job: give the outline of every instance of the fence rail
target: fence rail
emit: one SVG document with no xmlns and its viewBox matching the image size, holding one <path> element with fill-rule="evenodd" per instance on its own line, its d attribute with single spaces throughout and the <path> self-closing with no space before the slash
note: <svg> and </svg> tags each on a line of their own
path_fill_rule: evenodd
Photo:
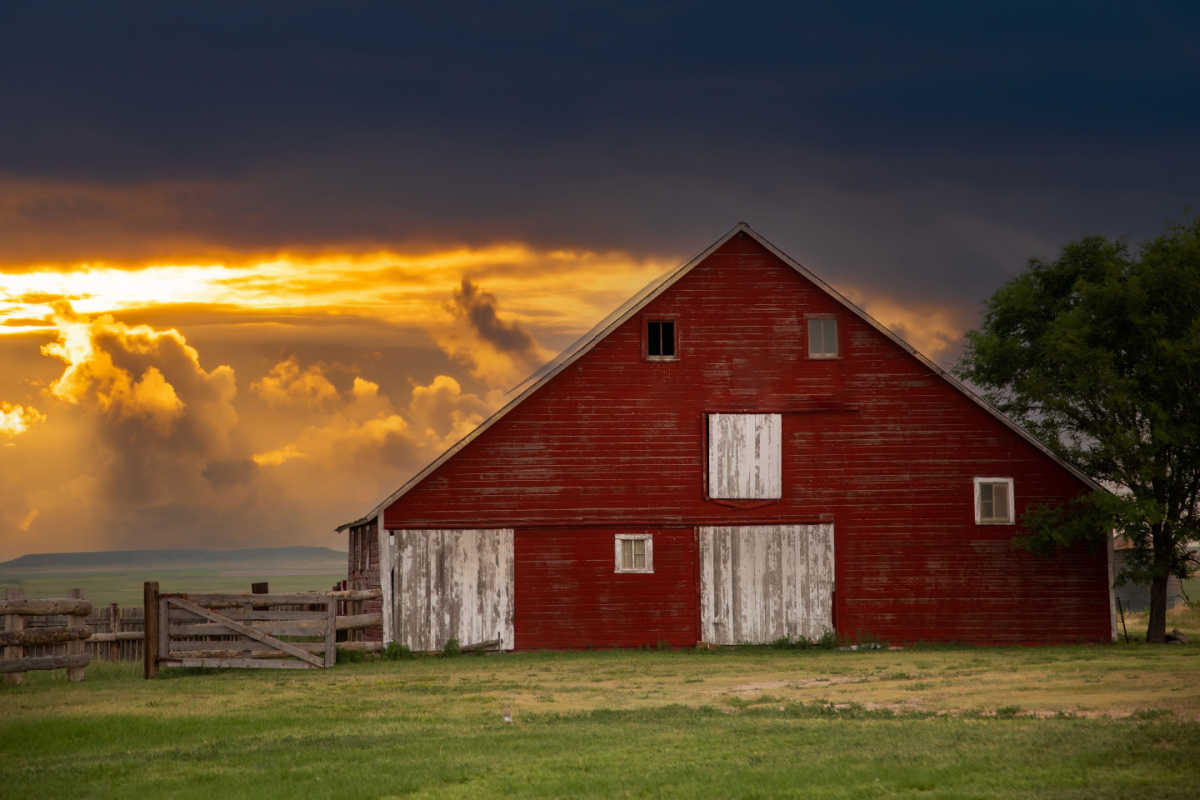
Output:
<svg viewBox="0 0 1200 800">
<path fill-rule="evenodd" d="M 3 631 L 0 635 L 0 642 L 4 647 L 4 654 L 0 661 L 0 671 L 8 683 L 21 683 L 25 671 L 66 669 L 70 681 L 81 681 L 84 677 L 84 669 L 92 659 L 82 643 L 93 634 L 84 619 L 92 610 L 91 604 L 83 598 L 83 591 L 71 589 L 67 598 L 25 600 L 23 588 L 6 589 L 6 599 L 0 602 L 0 615 L 3 619 Z"/>
</svg>

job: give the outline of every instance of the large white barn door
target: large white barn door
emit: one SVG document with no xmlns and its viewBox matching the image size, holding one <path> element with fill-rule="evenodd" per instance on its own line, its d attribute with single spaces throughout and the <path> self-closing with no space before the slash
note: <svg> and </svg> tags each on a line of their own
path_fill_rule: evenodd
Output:
<svg viewBox="0 0 1200 800">
<path fill-rule="evenodd" d="M 499 639 L 502 649 L 513 649 L 514 531 L 504 530 L 395 530 L 395 552 L 393 568 L 393 612 L 394 640 L 416 651 L 441 650 L 452 637 L 465 646 Z"/>
<path fill-rule="evenodd" d="M 699 527 L 701 634 L 703 641 L 716 644 L 767 643 L 785 637 L 818 639 L 826 629 L 833 629 L 832 602 L 834 574 L 833 524 L 811 525 Z"/>
</svg>

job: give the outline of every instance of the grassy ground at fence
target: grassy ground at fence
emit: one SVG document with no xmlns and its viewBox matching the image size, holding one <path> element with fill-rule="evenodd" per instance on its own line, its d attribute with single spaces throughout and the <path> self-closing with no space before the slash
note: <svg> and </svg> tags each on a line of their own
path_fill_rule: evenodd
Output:
<svg viewBox="0 0 1200 800">
<path fill-rule="evenodd" d="M 1153 647 L 1142 644 L 1037 648 L 938 647 L 850 652 L 752 648 L 714 652 L 609 651 L 468 656 L 343 664 L 326 671 L 167 671 L 157 681 L 142 681 L 137 667 L 94 663 L 83 684 L 68 684 L 61 673 L 30 675 L 23 686 L 0 686 L 0 785 L 6 798 L 163 796 L 168 797 L 543 797 L 620 796 L 845 798 L 908 795 L 932 797 L 1196 797 L 1200 774 L 1200 613 L 1186 610 L 1171 621 L 1194 638 L 1191 644 Z"/>
</svg>

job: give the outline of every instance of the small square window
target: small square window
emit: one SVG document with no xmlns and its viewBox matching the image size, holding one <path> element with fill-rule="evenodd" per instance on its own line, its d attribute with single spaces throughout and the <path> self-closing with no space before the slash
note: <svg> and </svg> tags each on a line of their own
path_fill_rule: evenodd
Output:
<svg viewBox="0 0 1200 800">
<path fill-rule="evenodd" d="M 677 325 L 675 319 L 646 319 L 644 332 L 645 358 L 652 361 L 673 361 L 678 360 L 677 349 Z"/>
<path fill-rule="evenodd" d="M 808 323 L 808 354 L 810 358 L 837 358 L 839 354 L 838 350 L 837 319 L 833 318 L 809 318 Z"/>
<path fill-rule="evenodd" d="M 975 490 L 975 512 L 976 524 L 1013 524 L 1015 519 L 1015 507 L 1013 491 L 1013 480 L 1009 478 L 976 478 L 974 482 Z"/>
<path fill-rule="evenodd" d="M 615 538 L 615 573 L 653 573 L 653 538 L 651 534 L 618 534 Z"/>
</svg>

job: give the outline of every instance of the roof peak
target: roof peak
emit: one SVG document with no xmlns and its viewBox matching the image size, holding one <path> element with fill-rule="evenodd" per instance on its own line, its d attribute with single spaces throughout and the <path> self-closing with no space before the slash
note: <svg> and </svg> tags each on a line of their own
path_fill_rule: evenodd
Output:
<svg viewBox="0 0 1200 800">
<path fill-rule="evenodd" d="M 684 263 L 656 278 L 629 298 L 590 331 L 507 392 L 516 396 L 406 482 L 366 516 L 339 526 L 337 532 L 371 521 L 450 458 L 506 415 L 526 398 L 589 351 L 612 331 L 637 313 L 737 234 L 747 233 L 779 259 L 915 358 L 1013 431 L 1090 486 L 1101 488 L 1096 482 L 977 395 L 971 390 L 813 273 L 775 246 L 744 221 L 739 221 L 733 228 Z"/>
</svg>

